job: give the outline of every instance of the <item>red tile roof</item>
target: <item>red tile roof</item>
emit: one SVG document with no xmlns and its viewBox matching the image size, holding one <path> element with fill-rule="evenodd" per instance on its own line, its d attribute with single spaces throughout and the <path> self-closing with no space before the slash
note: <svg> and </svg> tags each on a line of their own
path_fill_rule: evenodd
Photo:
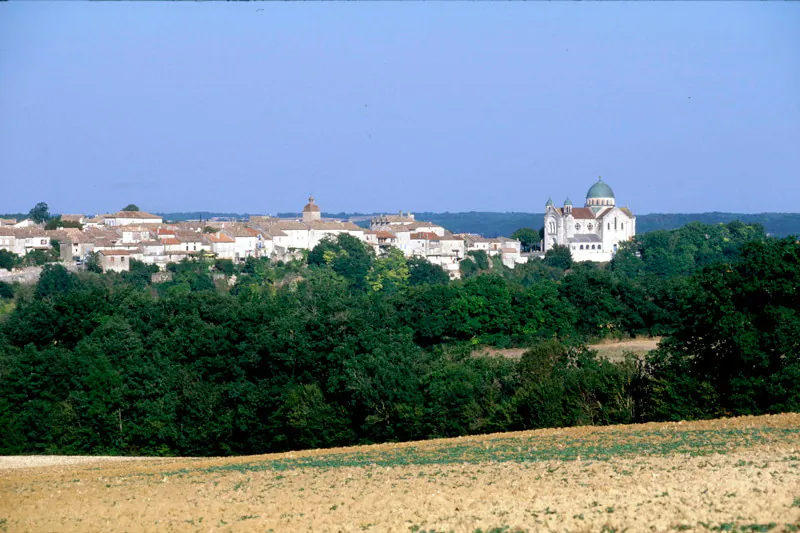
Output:
<svg viewBox="0 0 800 533">
<path fill-rule="evenodd" d="M 218 234 L 220 235 L 215 234 L 211 234 L 207 235 L 208 239 L 213 242 L 218 243 L 235 243 L 235 239 L 223 233 Z"/>
<path fill-rule="evenodd" d="M 117 255 L 130 255 L 130 251 L 126 250 L 100 250 L 102 251 L 98 252 L 106 256 Z"/>
<path fill-rule="evenodd" d="M 589 208 L 582 207 L 584 208 L 572 208 L 572 214 L 573 218 L 578 219 L 595 219 L 596 217 L 592 210 Z M 563 208 L 562 210 L 561 210 L 563 215 Z"/>
<path fill-rule="evenodd" d="M 432 241 L 430 240 L 437 241 L 441 239 L 436 233 L 430 232 L 420 232 L 416 233 L 411 233 L 410 238 L 412 239 L 427 240 Z"/>
</svg>

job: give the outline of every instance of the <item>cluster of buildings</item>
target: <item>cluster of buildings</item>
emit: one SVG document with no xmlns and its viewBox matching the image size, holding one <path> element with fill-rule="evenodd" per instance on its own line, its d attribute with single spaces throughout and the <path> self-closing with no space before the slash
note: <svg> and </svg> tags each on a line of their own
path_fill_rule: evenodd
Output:
<svg viewBox="0 0 800 533">
<path fill-rule="evenodd" d="M 231 222 L 215 221 L 167 223 L 160 216 L 140 211 L 126 211 L 89 217 L 82 215 L 62 215 L 61 220 L 80 224 L 82 228 L 66 228 L 46 230 L 30 221 L 0 220 L 0 247 L 22 256 L 36 250 L 49 250 L 53 241 L 58 241 L 61 261 L 81 263 L 92 253 L 96 253 L 100 266 L 106 271 L 124 271 L 130 269 L 130 260 L 135 260 L 165 268 L 168 263 L 179 262 L 187 257 L 203 255 L 243 262 L 249 257 L 284 260 L 299 256 L 299 251 L 312 249 L 324 239 L 346 233 L 370 245 L 378 256 L 384 255 L 390 247 L 396 247 L 409 257 L 423 257 L 432 263 L 439 265 L 454 278 L 459 276 L 459 263 L 470 250 L 484 250 L 490 255 L 499 255 L 508 267 L 522 261 L 519 241 L 503 238 L 490 239 L 468 234 L 455 235 L 434 223 L 416 221 L 412 214 L 384 215 L 372 218 L 369 230 L 348 221 L 323 219 L 314 198 L 310 197 L 299 219 L 287 219 L 265 216 L 252 216 L 248 222 Z"/>
<path fill-rule="evenodd" d="M 125 271 L 133 259 L 162 267 L 190 256 L 205 255 L 245 262 L 249 256 L 283 260 L 298 256 L 300 251 L 313 249 L 324 238 L 346 233 L 370 245 L 379 257 L 395 246 L 408 257 L 421 257 L 441 267 L 453 278 L 459 277 L 459 264 L 470 251 L 484 251 L 490 256 L 498 256 L 508 268 L 526 262 L 531 254 L 522 255 L 520 241 L 508 238 L 486 238 L 471 234 L 455 234 L 432 222 L 418 221 L 409 213 L 376 216 L 370 220 L 369 230 L 348 221 L 323 219 L 314 198 L 310 197 L 302 212 L 302 218 L 288 219 L 253 215 L 248 222 L 228 222 L 216 221 L 165 223 L 160 216 L 140 211 L 123 211 L 88 218 L 83 215 L 62 215 L 62 221 L 80 224 L 82 228 L 66 228 L 47 230 L 29 220 L 21 221 L 0 219 L 0 247 L 23 256 L 35 250 L 49 250 L 53 241 L 59 242 L 61 261 L 82 263 L 90 253 L 96 253 L 103 270 Z M 544 221 L 544 237 L 539 256 L 554 246 L 567 246 L 576 261 L 610 261 L 620 241 L 631 239 L 635 233 L 635 218 L 629 209 L 616 207 L 614 195 L 610 187 L 601 180 L 590 187 L 584 208 L 573 208 L 568 198 L 560 209 L 548 200 Z"/>
</svg>

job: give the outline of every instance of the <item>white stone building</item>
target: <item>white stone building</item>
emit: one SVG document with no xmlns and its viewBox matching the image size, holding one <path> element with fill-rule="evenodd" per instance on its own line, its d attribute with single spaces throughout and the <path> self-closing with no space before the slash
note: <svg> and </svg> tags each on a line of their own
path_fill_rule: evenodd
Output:
<svg viewBox="0 0 800 533">
<path fill-rule="evenodd" d="M 107 249 L 98 251 L 99 264 L 104 272 L 114 271 L 121 272 L 130 270 L 131 251 L 120 249 Z"/>
<path fill-rule="evenodd" d="M 110 226 L 140 225 L 143 224 L 162 224 L 163 220 L 162 217 L 141 211 L 121 211 L 115 214 L 103 216 L 103 224 Z"/>
<path fill-rule="evenodd" d="M 547 201 L 544 219 L 544 237 L 542 250 L 545 252 L 557 245 L 569 247 L 574 261 L 610 262 L 620 243 L 631 239 L 635 236 L 636 218 L 627 207 L 617 207 L 614 192 L 601 178 L 587 191 L 585 206 L 580 208 L 574 208 L 567 197 L 562 208 L 556 208 L 551 199 Z"/>
<path fill-rule="evenodd" d="M 26 254 L 35 250 L 41 250 L 45 251 L 51 248 L 50 237 L 45 230 L 35 226 L 31 227 L 17 228 L 16 227 L 10 228 L 5 227 L 0 230 L 0 249 L 4 249 L 21 256 L 25 256 Z"/>
</svg>

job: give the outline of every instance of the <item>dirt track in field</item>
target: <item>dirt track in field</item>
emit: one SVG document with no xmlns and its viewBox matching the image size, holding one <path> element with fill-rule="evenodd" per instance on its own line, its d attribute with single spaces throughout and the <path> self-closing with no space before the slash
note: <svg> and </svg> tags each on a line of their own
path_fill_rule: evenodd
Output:
<svg viewBox="0 0 800 533">
<path fill-rule="evenodd" d="M 628 339 L 620 341 L 610 341 L 587 345 L 588 348 L 597 351 L 599 356 L 616 362 L 623 361 L 626 353 L 632 353 L 641 357 L 658 347 L 661 337 L 644 337 L 642 338 Z M 497 349 L 493 348 L 483 348 L 476 351 L 476 354 L 484 354 L 492 356 L 500 356 L 512 359 L 520 359 L 528 348 Z"/>
<path fill-rule="evenodd" d="M 133 462 L 109 461 L 13 468 L 13 457 L 0 462 L 0 531 L 440 531 L 471 532 L 499 527 L 529 531 L 798 531 L 800 527 L 800 413 L 699 422 L 545 430 L 432 441 L 222 459 L 146 459 Z"/>
</svg>

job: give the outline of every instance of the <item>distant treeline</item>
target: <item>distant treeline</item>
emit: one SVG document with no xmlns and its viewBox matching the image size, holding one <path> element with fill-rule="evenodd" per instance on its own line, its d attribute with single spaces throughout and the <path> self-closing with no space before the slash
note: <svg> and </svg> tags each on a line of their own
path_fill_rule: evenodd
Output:
<svg viewBox="0 0 800 533">
<path fill-rule="evenodd" d="M 800 411 L 800 247 L 794 238 L 766 238 L 760 225 L 691 223 L 678 230 L 651 231 L 623 244 L 610 264 L 573 264 L 568 249 L 556 247 L 540 258 L 508 270 L 498 258 L 474 251 L 460 264 L 464 279 L 452 282 L 441 268 L 393 249 L 384 258 L 347 233 L 322 242 L 303 258 L 285 264 L 250 257 L 244 264 L 198 259 L 170 265 L 172 280 L 152 283 L 153 267 L 132 260 L 130 273 L 71 273 L 58 264 L 46 264 L 37 286 L 0 283 L 0 454 L 232 455 L 387 441 L 411 440 L 533 428 L 699 418 Z M 643 361 L 608 362 L 581 346 L 590 339 L 662 334 L 664 341 Z M 520 360 L 475 355 L 480 345 L 530 347 Z"/>
<path fill-rule="evenodd" d="M 768 213 L 750 214 L 710 212 L 706 213 L 672 214 L 651 214 L 637 215 L 637 233 L 645 233 L 656 230 L 676 229 L 692 222 L 707 224 L 724 224 L 737 220 L 749 224 L 760 224 L 768 235 L 778 237 L 793 235 L 800 235 L 800 213 Z M 413 214 L 418 220 L 429 221 L 440 225 L 455 233 L 475 233 L 488 237 L 509 236 L 519 228 L 526 227 L 538 230 L 542 227 L 544 213 L 504 212 L 473 212 L 448 213 L 418 212 Z M 194 212 L 158 213 L 166 219 L 175 221 L 219 218 L 248 219 L 250 215 L 236 213 Z M 369 217 L 377 213 L 341 213 L 323 213 L 323 217 L 342 219 Z M 295 218 L 301 217 L 301 213 L 288 213 L 277 213 L 278 217 Z"/>
</svg>

